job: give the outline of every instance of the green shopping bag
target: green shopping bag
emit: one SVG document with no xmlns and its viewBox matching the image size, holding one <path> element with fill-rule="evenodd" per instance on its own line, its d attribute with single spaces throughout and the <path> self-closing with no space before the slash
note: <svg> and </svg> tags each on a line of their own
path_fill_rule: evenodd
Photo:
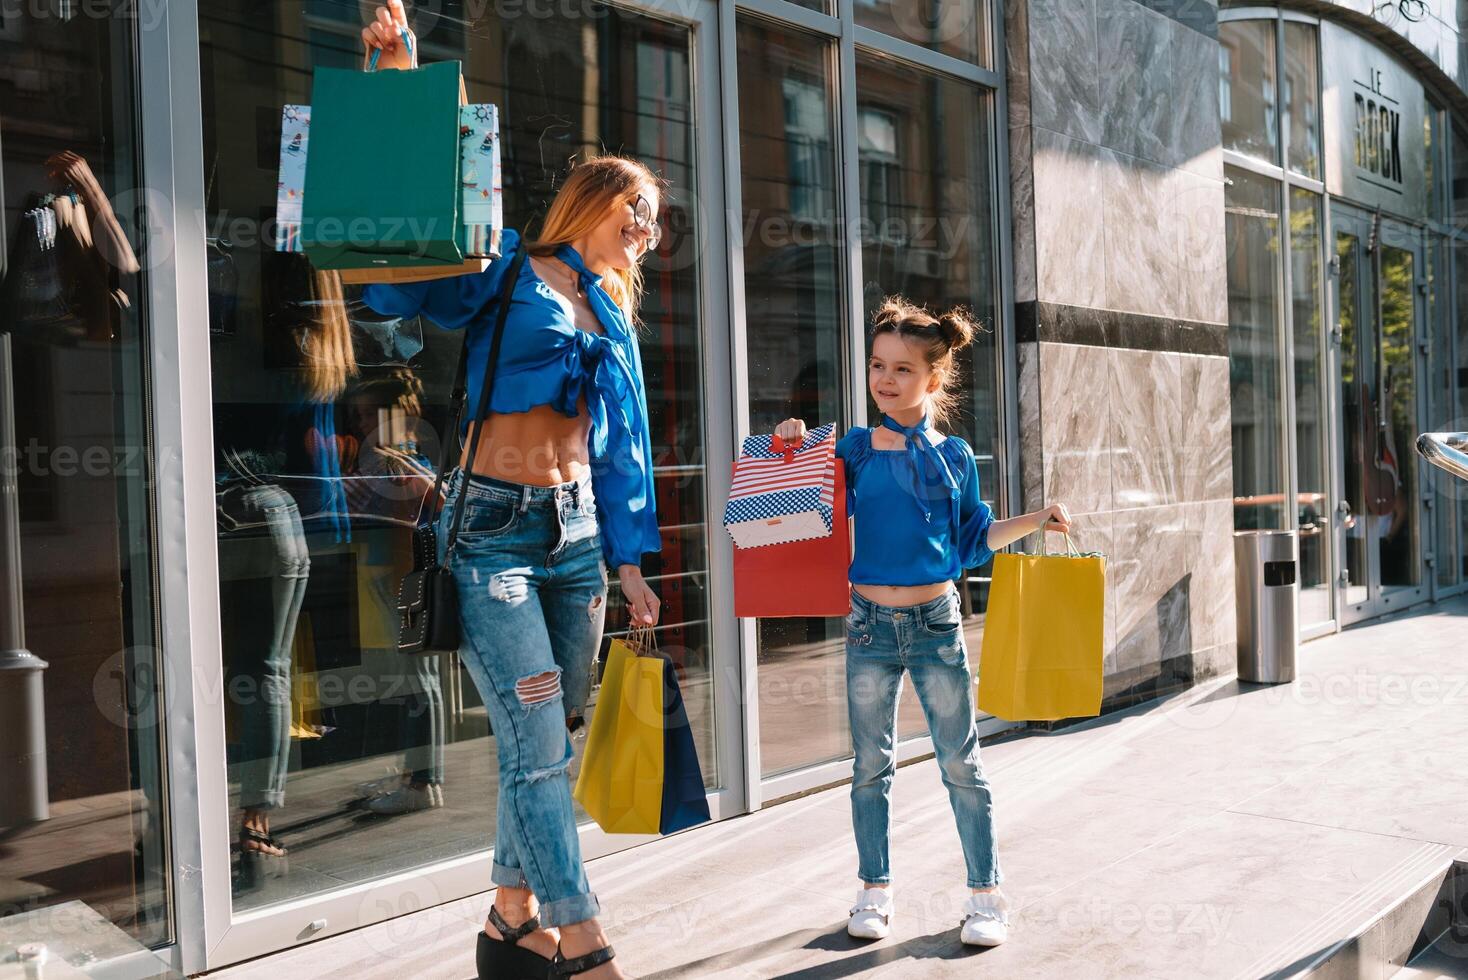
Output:
<svg viewBox="0 0 1468 980">
<path fill-rule="evenodd" d="M 313 81 L 311 135 L 306 168 L 301 238 L 304 251 L 316 269 L 406 268 L 463 262 L 460 244 L 459 130 L 461 63 L 449 60 L 414 69 L 366 72 L 317 67 Z"/>
</svg>

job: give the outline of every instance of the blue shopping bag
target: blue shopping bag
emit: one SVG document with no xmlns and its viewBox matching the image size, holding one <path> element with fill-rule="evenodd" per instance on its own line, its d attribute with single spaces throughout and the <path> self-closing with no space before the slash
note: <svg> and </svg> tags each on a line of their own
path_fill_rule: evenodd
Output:
<svg viewBox="0 0 1468 980">
<path fill-rule="evenodd" d="M 668 834 L 709 821 L 711 817 L 695 743 L 673 662 L 664 655 L 663 679 L 664 685 L 664 778 L 659 833 Z"/>
</svg>

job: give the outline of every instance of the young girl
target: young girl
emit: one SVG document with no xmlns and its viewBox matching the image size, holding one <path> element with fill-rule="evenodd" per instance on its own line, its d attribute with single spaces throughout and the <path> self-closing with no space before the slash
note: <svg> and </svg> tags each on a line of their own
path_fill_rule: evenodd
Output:
<svg viewBox="0 0 1468 980">
<path fill-rule="evenodd" d="M 941 435 L 932 423 L 946 421 L 953 408 L 954 353 L 969 345 L 976 328 L 959 309 L 937 316 L 898 297 L 888 297 L 873 319 L 868 377 L 869 391 L 884 414 L 881 427 L 849 430 L 835 448 L 845 467 L 848 513 L 855 518 L 855 546 L 849 574 L 853 589 L 846 628 L 848 710 L 855 755 L 851 801 L 861 884 L 847 929 L 853 937 L 879 939 L 888 935 L 894 911 L 889 864 L 890 789 L 893 777 L 896 710 L 904 671 L 910 673 L 924 711 L 958 827 L 972 893 L 961 910 L 963 943 L 994 946 L 1007 938 L 1007 903 L 1001 893 L 990 789 L 980 765 L 973 693 L 955 580 L 967 569 L 984 564 L 994 551 L 1036 530 L 1067 531 L 1070 517 L 1061 504 L 999 522 L 981 499 L 974 453 L 962 437 Z M 776 431 L 784 440 L 804 440 L 805 422 L 788 418 Z"/>
</svg>

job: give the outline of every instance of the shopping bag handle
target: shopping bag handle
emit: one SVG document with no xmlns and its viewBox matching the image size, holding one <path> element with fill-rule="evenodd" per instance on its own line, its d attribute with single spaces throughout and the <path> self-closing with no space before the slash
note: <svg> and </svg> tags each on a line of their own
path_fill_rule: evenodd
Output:
<svg viewBox="0 0 1468 980">
<path fill-rule="evenodd" d="M 777 453 L 783 453 L 786 463 L 792 463 L 797 446 L 786 442 L 780 435 L 776 434 L 771 436 L 771 451 Z"/>
<path fill-rule="evenodd" d="M 406 28 L 399 33 L 413 65 L 417 67 L 416 55 L 410 33 Z M 381 55 L 382 48 L 373 48 L 366 71 L 371 72 L 376 71 Z"/>
<path fill-rule="evenodd" d="M 1074 545 L 1068 532 L 1064 532 L 1063 535 L 1066 544 L 1067 550 L 1062 556 L 1073 557 L 1082 557 L 1081 553 Z M 1048 547 L 1048 532 L 1043 527 L 1041 530 L 1042 556 L 1051 556 Z"/>
</svg>

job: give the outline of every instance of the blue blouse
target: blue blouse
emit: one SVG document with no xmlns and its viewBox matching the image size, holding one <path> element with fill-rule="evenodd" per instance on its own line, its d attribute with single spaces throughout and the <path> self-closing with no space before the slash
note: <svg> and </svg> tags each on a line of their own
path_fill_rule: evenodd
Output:
<svg viewBox="0 0 1468 980">
<path fill-rule="evenodd" d="M 612 568 L 625 564 L 640 565 L 641 555 L 662 550 L 656 516 L 647 403 L 638 341 L 627 318 L 571 246 L 562 244 L 555 254 L 576 272 L 604 336 L 578 328 L 568 307 L 527 261 L 522 265 L 507 320 L 489 411 L 516 414 L 547 403 L 567 417 L 577 417 L 583 395 L 592 421 L 589 445 L 593 483 L 606 560 Z M 422 314 L 446 329 L 469 328 L 467 406 L 460 435 L 467 433 L 469 418 L 477 407 L 502 283 L 521 238 L 517 231 L 504 231 L 502 256 L 482 272 L 412 284 L 374 284 L 363 288 L 362 300 L 382 315 L 409 317 Z"/>
<path fill-rule="evenodd" d="M 955 580 L 966 570 L 985 564 L 993 554 L 987 544 L 987 532 L 994 519 L 992 509 L 980 499 L 978 471 L 973 451 L 964 439 L 951 434 L 934 447 L 957 477 L 959 494 L 956 508 L 951 505 L 949 488 L 929 476 L 918 479 L 911 457 L 906 449 L 882 450 L 871 447 L 871 429 L 859 427 L 849 430 L 837 444 L 835 454 L 844 461 L 848 514 L 855 517 L 854 556 L 848 571 L 851 583 L 911 587 Z M 918 487 L 925 500 L 915 499 L 913 487 Z"/>
</svg>

